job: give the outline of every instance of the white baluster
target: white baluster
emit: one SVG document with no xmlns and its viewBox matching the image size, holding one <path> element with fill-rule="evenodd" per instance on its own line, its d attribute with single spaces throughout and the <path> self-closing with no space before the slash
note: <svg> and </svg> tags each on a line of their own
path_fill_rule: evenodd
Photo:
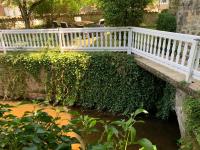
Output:
<svg viewBox="0 0 200 150">
<path fill-rule="evenodd" d="M 166 59 L 169 60 L 169 57 L 171 45 L 171 39 L 168 39 L 168 42 L 166 55 Z"/>
<path fill-rule="evenodd" d="M 102 32 L 100 32 L 101 45 L 102 48 L 103 46 L 103 39 Z"/>
<path fill-rule="evenodd" d="M 66 43 L 65 34 L 64 33 L 60 34 L 62 35 L 62 40 L 64 49 L 66 47 Z"/>
<path fill-rule="evenodd" d="M 176 62 L 178 65 L 179 62 L 181 50 L 182 45 L 182 41 L 179 41 L 179 44 L 176 57 Z"/>
<path fill-rule="evenodd" d="M 40 48 L 43 48 L 43 40 L 41 32 L 38 32 L 39 44 Z"/>
<path fill-rule="evenodd" d="M 84 44 L 84 49 L 86 47 L 86 43 L 85 32 L 83 32 L 83 36 Z"/>
<path fill-rule="evenodd" d="M 116 48 L 117 39 L 116 38 L 116 31 L 114 31 L 114 48 Z"/>
<path fill-rule="evenodd" d="M 150 36 L 151 35 L 147 34 L 147 39 L 146 46 L 147 44 L 146 49 L 146 50 L 149 54 L 150 50 L 149 48 L 150 44 L 149 46 L 150 42 Z"/>
<path fill-rule="evenodd" d="M 131 29 L 132 35 L 132 48 L 134 48 L 136 43 L 135 42 L 135 31 L 134 33 Z"/>
<path fill-rule="evenodd" d="M 15 42 L 14 41 L 13 34 L 10 34 L 11 38 L 11 47 L 14 47 Z"/>
<path fill-rule="evenodd" d="M 78 49 L 78 41 L 77 36 L 77 32 L 73 33 L 75 34 L 75 44 Z"/>
<path fill-rule="evenodd" d="M 43 33 L 44 45 L 46 47 L 48 43 L 47 37 L 46 33 Z"/>
<path fill-rule="evenodd" d="M 185 42 L 184 47 L 182 59 L 181 61 L 181 65 L 184 65 L 186 61 L 186 57 L 188 50 L 188 42 Z"/>
<path fill-rule="evenodd" d="M 166 47 L 166 38 L 164 38 L 163 45 L 161 48 L 162 52 L 161 53 L 161 57 L 164 58 Z"/>
<path fill-rule="evenodd" d="M 106 31 L 104 34 L 105 40 L 105 45 L 106 49 L 108 46 L 108 42 L 107 35 L 108 35 Z"/>
<path fill-rule="evenodd" d="M 173 39 L 173 44 L 171 56 L 170 61 L 172 61 L 173 63 L 174 59 L 174 55 L 176 47 L 176 42 L 178 41 L 174 40 Z"/>
<path fill-rule="evenodd" d="M 98 32 L 96 32 L 96 41 L 97 45 L 96 43 L 98 49 L 99 46 L 99 41 L 98 36 Z"/>
<path fill-rule="evenodd" d="M 112 46 L 112 32 L 110 32 L 110 49 Z"/>
<path fill-rule="evenodd" d="M 119 31 L 119 47 L 122 47 L 122 45 L 121 42 L 122 44 L 121 37 L 121 31 Z"/>
<path fill-rule="evenodd" d="M 88 47 L 90 48 L 91 41 L 90 38 L 90 32 L 86 33 L 88 34 Z"/>
<path fill-rule="evenodd" d="M 135 32 L 135 43 L 134 41 L 135 45 L 135 48 L 138 49 L 138 32 Z"/>
<path fill-rule="evenodd" d="M 94 49 L 94 33 L 92 31 L 92 46 Z"/>
<path fill-rule="evenodd" d="M 70 37 L 69 39 L 69 33 L 68 32 L 64 35 L 66 35 L 67 41 L 67 47 L 70 47 L 70 42 L 69 41 Z"/>
<path fill-rule="evenodd" d="M 33 46 L 33 42 L 32 44 L 33 41 L 30 33 L 29 32 L 28 36 L 30 44 L 29 44 L 32 49 Z"/>
<path fill-rule="evenodd" d="M 154 37 L 155 39 L 153 47 L 154 45 L 153 54 L 154 55 L 156 55 L 157 47 L 157 37 L 156 36 Z"/>
<path fill-rule="evenodd" d="M 143 48 L 146 53 L 147 51 L 147 41 L 146 36 L 148 35 L 144 34 L 144 39 L 143 46 L 144 44 Z"/>
<path fill-rule="evenodd" d="M 126 31 L 124 31 L 124 47 L 126 47 Z"/>
<path fill-rule="evenodd" d="M 139 34 L 141 35 L 140 38 L 140 50 L 143 51 L 143 34 Z"/>
<path fill-rule="evenodd" d="M 159 37 L 159 41 L 158 45 L 157 56 L 160 57 L 161 46 L 162 42 L 162 37 Z"/>
<path fill-rule="evenodd" d="M 153 35 L 150 35 L 150 54 L 152 54 L 153 53 L 153 49 L 154 37 Z"/>
</svg>

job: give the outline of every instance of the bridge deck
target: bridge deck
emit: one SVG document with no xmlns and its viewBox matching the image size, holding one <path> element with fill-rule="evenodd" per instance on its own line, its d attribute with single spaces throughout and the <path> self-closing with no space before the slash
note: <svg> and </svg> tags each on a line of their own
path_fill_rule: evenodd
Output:
<svg viewBox="0 0 200 150">
<path fill-rule="evenodd" d="M 184 74 L 169 68 L 161 64 L 159 64 L 143 57 L 136 55 L 134 55 L 134 58 L 137 64 L 141 67 L 158 77 L 170 83 L 176 87 L 178 87 L 184 90 L 185 91 L 189 92 L 194 95 L 196 95 L 199 93 L 200 89 L 200 81 L 198 80 L 192 79 L 192 82 L 188 84 L 186 83 L 185 82 L 185 76 Z"/>
</svg>

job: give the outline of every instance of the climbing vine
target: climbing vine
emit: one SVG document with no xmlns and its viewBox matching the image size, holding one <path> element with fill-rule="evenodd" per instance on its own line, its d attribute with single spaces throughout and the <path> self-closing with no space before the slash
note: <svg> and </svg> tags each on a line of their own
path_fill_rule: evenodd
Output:
<svg viewBox="0 0 200 150">
<path fill-rule="evenodd" d="M 3 68 L 1 78 L 3 81 L 4 89 L 3 87 L 4 94 L 4 98 L 26 97 L 27 80 L 31 77 L 34 78 L 35 82 L 43 83 L 44 87 L 45 99 L 53 104 L 74 105 L 80 105 L 89 108 L 95 108 L 101 110 L 106 110 L 112 112 L 122 112 L 126 114 L 131 113 L 139 107 L 142 107 L 148 110 L 152 110 L 155 106 L 162 97 L 164 89 L 166 83 L 140 68 L 134 61 L 133 57 L 124 53 L 98 52 L 89 53 L 73 52 L 62 53 L 54 52 L 39 52 L 37 53 L 14 53 L 0 56 L 0 64 Z M 167 104 L 166 106 L 166 112 L 167 110 L 172 106 Z M 165 111 L 159 108 L 158 111 Z"/>
</svg>

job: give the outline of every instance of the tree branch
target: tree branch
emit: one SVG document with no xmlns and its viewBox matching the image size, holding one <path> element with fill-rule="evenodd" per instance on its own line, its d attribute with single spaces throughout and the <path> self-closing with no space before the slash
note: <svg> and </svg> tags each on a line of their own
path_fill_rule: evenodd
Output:
<svg viewBox="0 0 200 150">
<path fill-rule="evenodd" d="M 29 15 L 32 13 L 35 8 L 43 2 L 46 0 L 39 0 L 35 2 L 30 6 L 28 14 Z"/>
</svg>

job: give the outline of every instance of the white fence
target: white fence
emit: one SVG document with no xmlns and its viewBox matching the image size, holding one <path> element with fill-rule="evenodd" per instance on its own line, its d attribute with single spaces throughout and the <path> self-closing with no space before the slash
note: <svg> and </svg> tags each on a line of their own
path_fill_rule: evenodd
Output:
<svg viewBox="0 0 200 150">
<path fill-rule="evenodd" d="M 81 51 L 126 51 L 130 54 L 133 53 L 149 59 L 163 65 L 182 73 L 186 74 L 186 81 L 190 81 L 191 77 L 200 80 L 200 50 L 198 46 L 199 41 L 200 37 L 198 36 L 160 31 L 133 27 L 107 27 L 105 28 L 73 28 L 45 29 L 21 30 L 0 30 L 0 51 L 4 51 L 29 50 L 39 50 L 46 47 L 50 48 L 54 48 L 58 47 L 62 52 L 66 50 Z"/>
</svg>

